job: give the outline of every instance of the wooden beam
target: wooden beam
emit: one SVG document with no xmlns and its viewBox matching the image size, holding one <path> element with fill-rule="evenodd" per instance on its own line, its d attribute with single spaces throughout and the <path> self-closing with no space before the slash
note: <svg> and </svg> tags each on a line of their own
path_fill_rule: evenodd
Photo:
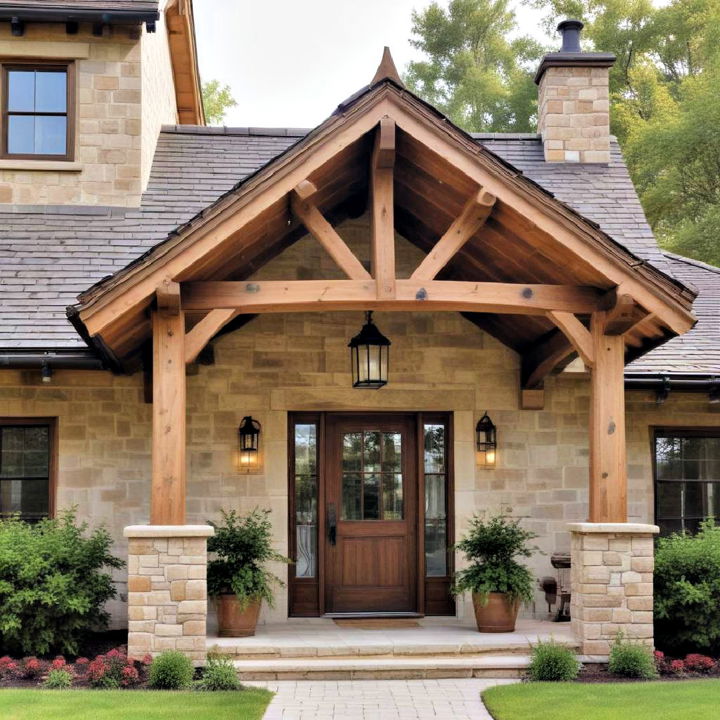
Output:
<svg viewBox="0 0 720 720">
<path fill-rule="evenodd" d="M 546 314 L 560 330 L 570 342 L 578 353 L 586 366 L 591 368 L 594 364 L 594 350 L 592 338 L 590 333 L 587 329 L 573 313 L 555 311 L 551 311 Z"/>
<path fill-rule="evenodd" d="M 595 365 L 591 372 L 589 518 L 590 522 L 627 522 L 627 475 L 624 386 L 624 342 L 621 336 L 609 336 L 605 332 L 607 318 L 605 312 L 599 312 L 592 315 L 591 330 L 595 354 Z"/>
<path fill-rule="evenodd" d="M 373 281 L 336 280 L 276 281 L 208 281 L 182 283 L 183 305 L 187 311 L 208 311 L 218 308 L 234 309 L 239 313 L 293 312 L 374 309 L 378 310 L 449 311 L 542 315 L 551 310 L 587 314 L 596 310 L 599 294 L 596 289 L 572 286 L 538 285 L 486 282 L 440 281 L 421 282 L 409 279 L 396 280 L 396 298 L 379 298 Z"/>
<path fill-rule="evenodd" d="M 607 309 L 605 334 L 610 335 L 622 335 L 628 332 L 647 316 L 646 312 L 636 304 L 634 298 L 629 294 L 620 292 L 616 289 L 608 293 L 610 307 Z"/>
<path fill-rule="evenodd" d="M 181 525 L 185 523 L 186 487 L 186 386 L 184 346 L 185 324 L 184 312 L 180 311 L 175 315 L 158 312 L 152 312 L 153 344 L 153 408 L 152 443 L 151 525 Z"/>
<path fill-rule="evenodd" d="M 573 355 L 575 351 L 571 343 L 561 331 L 556 331 L 539 342 L 525 353 L 522 358 L 521 381 L 522 388 L 529 389 L 537 389 L 541 388 L 544 380 L 558 365 Z"/>
<path fill-rule="evenodd" d="M 318 189 L 311 182 L 307 180 L 297 186 L 291 194 L 291 207 L 293 212 L 308 230 L 330 255 L 338 266 L 350 279 L 359 280 L 366 280 L 372 278 L 359 260 L 332 226 L 325 218 L 312 200 Z"/>
<path fill-rule="evenodd" d="M 156 292 L 157 305 L 158 309 L 166 314 L 174 316 L 178 315 L 181 309 L 181 302 L 180 287 L 179 283 L 166 279 L 161 283 Z"/>
<path fill-rule="evenodd" d="M 376 132 L 374 148 L 372 153 L 370 177 L 371 209 L 371 252 L 373 275 L 376 281 L 378 298 L 385 299 L 394 297 L 396 292 L 394 210 L 394 200 L 393 177 L 395 157 L 395 122 L 389 117 L 382 117 Z"/>
<path fill-rule="evenodd" d="M 520 409 L 529 410 L 540 410 L 544 409 L 545 395 L 543 387 L 535 389 L 521 388 L 520 393 Z"/>
<path fill-rule="evenodd" d="M 434 279 L 438 273 L 462 247 L 472 235 L 480 229 L 492 211 L 496 200 L 495 195 L 485 192 L 482 188 L 467 201 L 460 214 L 412 274 L 411 279 L 428 280 Z"/>
<path fill-rule="evenodd" d="M 186 364 L 194 362 L 198 356 L 212 338 L 216 335 L 218 331 L 238 314 L 234 309 L 214 309 L 207 313 L 185 336 L 185 360 Z"/>
</svg>

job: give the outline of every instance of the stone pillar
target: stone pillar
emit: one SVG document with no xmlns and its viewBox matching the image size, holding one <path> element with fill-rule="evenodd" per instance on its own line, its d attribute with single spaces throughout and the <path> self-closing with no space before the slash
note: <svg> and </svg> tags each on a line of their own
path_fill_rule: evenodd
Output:
<svg viewBox="0 0 720 720">
<path fill-rule="evenodd" d="M 653 583 L 654 553 L 653 536 L 660 531 L 656 525 L 629 523 L 572 523 L 568 526 L 571 533 L 571 627 L 580 644 L 582 654 L 606 656 L 619 631 L 627 638 L 638 640 L 648 645 L 653 646 Z"/>
<path fill-rule="evenodd" d="M 124 534 L 128 539 L 128 655 L 139 659 L 149 653 L 153 657 L 165 650 L 178 650 L 190 657 L 196 665 L 204 665 L 206 658 L 207 576 L 207 538 L 214 533 L 210 525 L 138 525 L 125 527 Z"/>
</svg>

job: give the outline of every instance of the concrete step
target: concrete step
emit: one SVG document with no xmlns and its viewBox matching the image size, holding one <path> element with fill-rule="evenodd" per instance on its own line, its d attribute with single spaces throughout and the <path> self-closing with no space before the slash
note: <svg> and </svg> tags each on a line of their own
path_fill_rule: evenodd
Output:
<svg viewBox="0 0 720 720">
<path fill-rule="evenodd" d="M 382 657 L 374 656 L 350 657 L 245 659 L 233 661 L 241 680 L 326 680 L 476 678 L 488 677 L 495 678 L 520 678 L 529 664 L 528 654 L 484 653 L 459 656 L 398 656 Z"/>
</svg>

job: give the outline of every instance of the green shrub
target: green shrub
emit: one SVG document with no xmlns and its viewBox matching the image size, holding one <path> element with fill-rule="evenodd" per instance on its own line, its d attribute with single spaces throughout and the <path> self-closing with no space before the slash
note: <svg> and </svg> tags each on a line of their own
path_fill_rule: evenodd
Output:
<svg viewBox="0 0 720 720">
<path fill-rule="evenodd" d="M 189 688 L 192 683 L 194 670 L 191 660 L 179 651 L 165 651 L 153 659 L 149 669 L 148 682 L 149 687 L 156 689 L 177 690 Z"/>
<path fill-rule="evenodd" d="M 43 655 L 53 650 L 76 655 L 81 637 L 89 630 L 103 628 L 107 625 L 108 616 L 104 609 L 105 602 L 117 594 L 110 575 L 103 568 L 120 568 L 125 564 L 109 552 L 113 541 L 103 527 L 87 534 L 87 523 L 76 525 L 74 512 L 68 510 L 57 519 L 45 519 L 31 525 L 16 518 L 0 520 L 0 645 L 10 653 Z"/>
<path fill-rule="evenodd" d="M 229 691 L 241 689 L 241 685 L 237 675 L 237 671 L 229 657 L 221 655 L 212 654 L 208 656 L 208 660 L 201 679 L 196 683 L 196 687 L 200 690 L 209 691 Z"/>
<path fill-rule="evenodd" d="M 652 648 L 637 642 L 632 642 L 624 639 L 622 633 L 619 633 L 610 650 L 608 669 L 610 673 L 624 677 L 639 679 L 652 679 L 658 677 Z"/>
<path fill-rule="evenodd" d="M 576 658 L 575 653 L 570 649 L 551 640 L 546 642 L 541 641 L 532 648 L 531 662 L 528 669 L 528 678 L 533 681 L 547 681 L 558 682 L 574 680 L 578 675 L 582 666 Z"/>
<path fill-rule="evenodd" d="M 212 524 L 216 533 L 208 539 L 208 551 L 216 554 L 216 558 L 209 562 L 207 572 L 208 593 L 213 596 L 235 593 L 240 603 L 241 609 L 245 609 L 253 600 L 265 600 L 271 607 L 273 603 L 272 585 L 284 586 L 283 582 L 264 567 L 265 563 L 270 561 L 291 562 L 288 558 L 276 552 L 272 547 L 272 526 L 268 516 L 270 511 L 256 509 L 244 516 L 239 516 L 234 510 L 229 512 L 222 510 L 223 525 Z"/>
<path fill-rule="evenodd" d="M 658 647 L 677 656 L 690 652 L 703 652 L 714 656 L 720 653 L 720 527 L 716 526 L 712 519 L 701 523 L 700 531 L 695 535 L 678 534 L 658 540 L 655 558 L 654 588 L 655 640 Z"/>
<path fill-rule="evenodd" d="M 62 669 L 51 669 L 42 685 L 47 689 L 67 689 L 71 687 L 73 676 L 68 670 Z"/>
<path fill-rule="evenodd" d="M 515 556 L 530 557 L 536 549 L 527 545 L 528 541 L 538 536 L 520 527 L 518 521 L 512 521 L 500 515 L 485 521 L 476 516 L 471 519 L 468 532 L 455 547 L 464 553 L 470 563 L 469 567 L 455 574 L 453 589 L 454 595 L 467 591 L 480 595 L 481 599 L 486 603 L 490 592 L 506 593 L 512 599 L 529 602 L 533 599 L 534 579 L 532 574 L 526 567 L 515 560 Z"/>
</svg>

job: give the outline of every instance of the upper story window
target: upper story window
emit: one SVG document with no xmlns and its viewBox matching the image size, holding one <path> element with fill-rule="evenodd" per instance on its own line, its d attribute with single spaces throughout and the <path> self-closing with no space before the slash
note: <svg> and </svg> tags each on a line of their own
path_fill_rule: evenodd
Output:
<svg viewBox="0 0 720 720">
<path fill-rule="evenodd" d="M 17 514 L 23 519 L 30 521 L 46 517 L 52 512 L 52 501 L 54 466 L 54 450 L 53 443 L 55 423 L 53 419 L 32 418 L 24 419 L 0 419 L 0 517 Z"/>
<path fill-rule="evenodd" d="M 673 428 L 656 430 L 654 448 L 655 456 L 656 522 L 660 527 L 663 534 L 682 531 L 695 532 L 702 520 L 708 517 L 720 518 L 720 428 L 711 430 Z"/>
<path fill-rule="evenodd" d="M 3 66 L 3 123 L 2 156 L 8 158 L 71 160 L 72 155 L 74 91 L 73 68 L 71 63 L 59 64 L 8 64 Z"/>
</svg>

